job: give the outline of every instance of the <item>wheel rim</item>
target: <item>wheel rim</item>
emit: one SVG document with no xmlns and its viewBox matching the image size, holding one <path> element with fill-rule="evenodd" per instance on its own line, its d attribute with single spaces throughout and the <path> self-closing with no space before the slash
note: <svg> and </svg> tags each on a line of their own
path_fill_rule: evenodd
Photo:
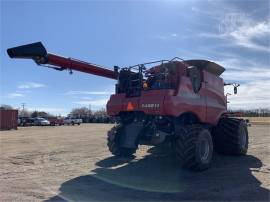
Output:
<svg viewBox="0 0 270 202">
<path fill-rule="evenodd" d="M 200 153 L 200 157 L 202 161 L 206 161 L 207 160 L 209 155 L 210 147 L 209 143 L 207 139 L 202 139 L 200 143 L 200 147 L 199 149 Z"/>
<path fill-rule="evenodd" d="M 244 149 L 246 146 L 247 139 L 246 134 L 243 128 L 241 128 L 240 135 L 240 144 L 242 149 Z"/>
</svg>

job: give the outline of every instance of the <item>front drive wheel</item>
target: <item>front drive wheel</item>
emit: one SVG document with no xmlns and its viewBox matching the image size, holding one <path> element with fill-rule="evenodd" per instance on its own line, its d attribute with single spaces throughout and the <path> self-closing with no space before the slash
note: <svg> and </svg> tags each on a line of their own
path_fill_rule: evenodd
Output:
<svg viewBox="0 0 270 202">
<path fill-rule="evenodd" d="M 123 133 L 123 127 L 120 125 L 118 125 L 114 127 L 109 131 L 108 130 L 107 145 L 108 147 L 110 152 L 114 155 L 120 157 L 132 157 L 132 156 L 136 151 L 136 149 L 126 148 L 121 147 L 120 144 L 120 138 L 122 131 Z"/>
<path fill-rule="evenodd" d="M 184 168 L 195 171 L 201 171 L 209 168 L 212 160 L 213 152 L 213 147 L 212 138 L 210 133 L 208 129 L 204 128 L 200 125 L 189 125 L 180 128 L 176 135 L 177 135 L 174 148 L 175 148 L 176 155 L 181 161 Z"/>
</svg>

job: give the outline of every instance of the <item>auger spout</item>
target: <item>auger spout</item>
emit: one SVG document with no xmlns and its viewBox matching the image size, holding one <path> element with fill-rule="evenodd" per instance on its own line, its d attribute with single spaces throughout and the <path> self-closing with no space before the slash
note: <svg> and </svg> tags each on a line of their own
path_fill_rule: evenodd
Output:
<svg viewBox="0 0 270 202">
<path fill-rule="evenodd" d="M 46 49 L 41 42 L 37 42 L 35 43 L 29 44 L 11 48 L 7 49 L 7 52 L 10 58 L 28 59 L 32 59 L 39 65 L 46 65 L 44 64 L 52 65 L 54 69 L 61 70 L 66 69 L 73 70 L 95 75 L 112 79 L 117 79 L 117 72 L 103 67 L 95 64 L 89 63 L 75 59 L 61 56 L 49 53 L 48 54 Z"/>
</svg>

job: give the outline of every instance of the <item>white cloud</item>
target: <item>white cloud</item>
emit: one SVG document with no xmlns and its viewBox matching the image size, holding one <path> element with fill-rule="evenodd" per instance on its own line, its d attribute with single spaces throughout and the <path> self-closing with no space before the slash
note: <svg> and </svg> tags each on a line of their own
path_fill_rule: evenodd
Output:
<svg viewBox="0 0 270 202">
<path fill-rule="evenodd" d="M 73 102 L 75 104 L 85 105 L 90 106 L 88 105 L 95 106 L 103 106 L 103 108 L 106 104 L 108 100 L 109 99 L 98 99 L 96 100 L 84 100 Z"/>
<path fill-rule="evenodd" d="M 270 33 L 270 24 L 264 21 L 263 22 L 253 23 L 240 25 L 239 27 L 232 31 L 225 32 L 223 35 L 233 40 L 237 45 L 261 51 L 265 51 L 269 52 L 270 51 L 269 44 L 265 43 L 264 45 L 256 43 L 254 40 L 259 37 L 264 37 L 266 41 L 267 39 L 268 41 L 268 36 Z"/>
<path fill-rule="evenodd" d="M 18 86 L 19 89 L 24 89 L 39 88 L 46 87 L 46 85 L 44 84 L 32 82 L 27 82 Z"/>
<path fill-rule="evenodd" d="M 109 95 L 113 93 L 114 92 L 104 91 L 69 91 L 64 94 L 66 95 Z"/>
<path fill-rule="evenodd" d="M 176 33 L 169 33 L 171 34 L 157 35 L 155 38 L 163 40 L 168 40 L 177 38 L 180 36 Z"/>
<path fill-rule="evenodd" d="M 247 109 L 266 108 L 270 108 L 270 90 L 269 92 L 270 86 L 270 81 L 268 80 L 257 80 L 259 81 L 248 82 L 250 83 L 243 84 L 239 87 L 238 88 L 238 93 L 235 95 L 233 95 L 233 88 L 228 86 L 225 91 L 231 93 L 232 95 L 228 97 L 228 99 L 230 103 L 228 103 L 228 107 L 232 109 Z"/>
<path fill-rule="evenodd" d="M 11 99 L 17 98 L 24 97 L 26 96 L 24 94 L 15 92 L 16 93 L 10 93 L 6 96 Z"/>
<path fill-rule="evenodd" d="M 204 15 L 208 17 L 211 17 L 213 19 L 219 19 L 219 16 L 221 12 L 221 8 L 218 9 L 220 10 L 208 10 L 202 9 L 198 7 L 192 6 L 191 9 L 191 11 L 195 13 L 200 15 Z M 223 10 L 222 10 L 223 12 L 225 11 Z"/>
<path fill-rule="evenodd" d="M 241 81 L 245 81 L 249 82 L 261 80 L 266 80 L 270 78 L 270 70 L 266 68 L 250 68 L 245 70 L 243 69 L 237 69 L 225 71 L 223 75 L 223 78 L 229 80 Z"/>
<path fill-rule="evenodd" d="M 234 58 L 230 59 L 227 59 L 217 62 L 229 68 L 225 71 L 222 76 L 225 81 L 233 81 L 242 84 L 238 88 L 238 92 L 235 96 L 233 93 L 233 86 L 225 86 L 225 94 L 228 93 L 232 94 L 228 98 L 229 102 L 228 107 L 232 109 L 245 109 L 266 108 L 270 108 L 270 79 L 269 81 L 270 75 L 270 70 L 267 65 L 260 64 L 251 60 L 243 60 L 240 58 Z"/>
<path fill-rule="evenodd" d="M 27 90 L 21 89 L 23 90 L 18 90 L 15 92 L 19 93 L 26 94 L 33 92 L 29 90 Z"/>
<path fill-rule="evenodd" d="M 28 93 L 28 95 L 33 91 L 31 91 L 27 89 L 33 88 L 37 88 L 45 86 L 46 85 L 29 82 L 27 83 L 23 84 L 19 86 L 18 87 L 19 90 L 17 90 L 13 93 L 10 93 L 3 97 L 5 97 L 11 99 L 20 98 L 25 97 Z"/>
<path fill-rule="evenodd" d="M 218 26 L 219 32 L 213 33 L 200 33 L 199 36 L 201 37 L 214 38 L 219 39 L 226 40 L 231 43 L 225 45 L 234 45 L 247 48 L 258 51 L 270 52 L 269 42 L 270 28 L 270 24 L 268 20 L 256 21 L 244 14 L 240 12 L 236 13 L 226 13 L 220 22 Z M 258 40 L 262 41 L 260 44 Z"/>
</svg>

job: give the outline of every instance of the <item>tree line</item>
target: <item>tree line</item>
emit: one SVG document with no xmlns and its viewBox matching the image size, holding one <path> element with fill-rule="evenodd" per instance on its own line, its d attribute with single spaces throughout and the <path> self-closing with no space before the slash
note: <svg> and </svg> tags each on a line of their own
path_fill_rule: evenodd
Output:
<svg viewBox="0 0 270 202">
<path fill-rule="evenodd" d="M 108 116 L 105 109 L 103 108 L 99 110 L 95 111 L 93 111 L 90 109 L 86 107 L 82 107 L 80 108 L 76 108 L 72 109 L 68 116 L 76 118 L 79 118 L 83 120 L 83 122 L 88 123 L 105 123 L 114 122 L 113 118 Z"/>
<path fill-rule="evenodd" d="M 242 116 L 243 117 L 270 117 L 270 109 L 266 108 L 259 108 L 259 109 L 237 110 L 229 110 L 229 112 L 236 113 Z"/>
<path fill-rule="evenodd" d="M 89 123 L 90 122 L 95 122 L 106 123 L 113 122 L 112 118 L 108 116 L 105 109 L 104 108 L 96 111 L 92 111 L 91 109 L 85 107 L 82 107 L 78 108 L 73 108 L 69 114 L 66 116 L 74 118 L 79 118 L 83 120 L 83 122 Z M 48 112 L 35 110 L 33 111 L 32 111 L 25 109 L 19 109 L 18 112 L 18 116 L 21 117 L 33 118 L 40 117 L 46 118 L 57 117 L 61 117 L 60 115 L 58 116 L 53 115 Z M 9 105 L 2 105 L 1 104 L 0 109 L 5 110 L 9 110 L 14 108 Z"/>
<path fill-rule="evenodd" d="M 83 119 L 84 122 L 91 122 L 91 120 L 96 119 L 109 119 L 108 114 L 107 116 L 106 111 L 104 108 L 96 111 L 92 111 L 92 110 L 86 107 L 81 107 L 79 108 L 73 108 L 69 114 L 67 115 L 70 117 Z M 257 109 L 237 110 L 229 110 L 230 113 L 235 113 L 240 116 L 245 117 L 270 117 L 270 109 L 266 108 L 261 108 Z M 26 109 L 22 110 L 23 109 L 19 109 L 19 117 L 29 117 L 33 118 L 38 117 L 42 117 L 46 118 L 51 117 L 55 117 L 55 116 L 47 112 L 43 111 L 39 111 L 35 110 L 36 111 L 30 111 Z M 0 109 L 14 109 L 9 105 L 2 105 L 1 104 Z"/>
</svg>

